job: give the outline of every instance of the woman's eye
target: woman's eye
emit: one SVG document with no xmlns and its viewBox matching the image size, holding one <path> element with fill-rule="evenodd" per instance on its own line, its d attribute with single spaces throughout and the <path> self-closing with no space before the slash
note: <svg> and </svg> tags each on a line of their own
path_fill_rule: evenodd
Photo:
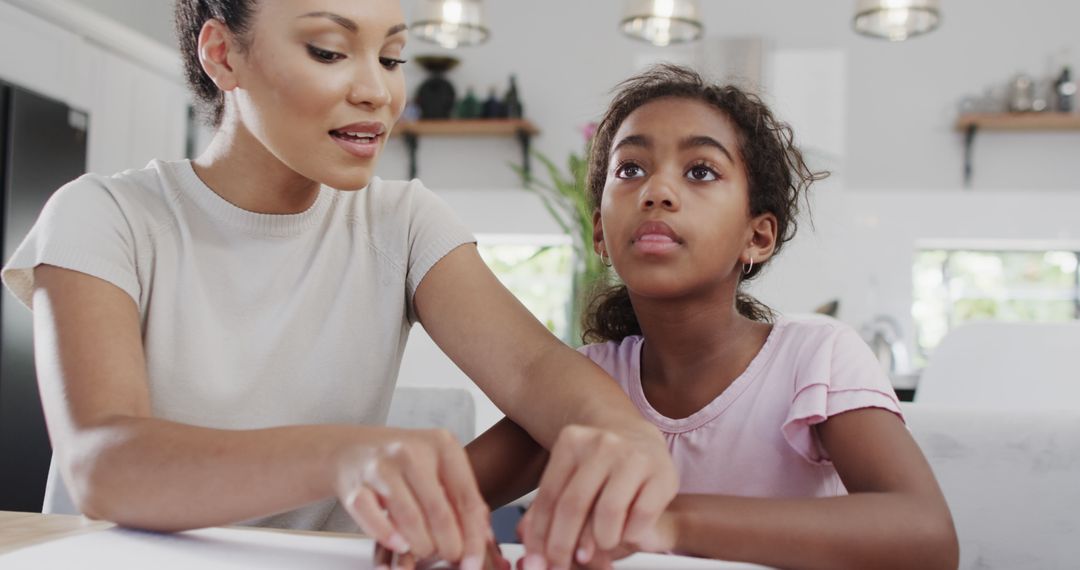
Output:
<svg viewBox="0 0 1080 570">
<path fill-rule="evenodd" d="M 644 174 L 642 169 L 637 164 L 629 163 L 620 166 L 616 171 L 616 176 L 619 178 L 638 178 Z"/>
<path fill-rule="evenodd" d="M 387 57 L 381 57 L 380 62 L 386 69 L 392 71 L 396 69 L 403 64 L 407 63 L 407 60 L 400 59 Z"/>
<path fill-rule="evenodd" d="M 695 166 L 689 170 L 688 174 L 691 179 L 697 181 L 712 181 L 718 178 L 715 172 L 711 168 L 704 166 Z"/>
<path fill-rule="evenodd" d="M 318 61 L 325 63 L 333 63 L 346 58 L 343 54 L 319 48 L 312 45 L 308 45 L 307 48 L 311 56 Z"/>
</svg>

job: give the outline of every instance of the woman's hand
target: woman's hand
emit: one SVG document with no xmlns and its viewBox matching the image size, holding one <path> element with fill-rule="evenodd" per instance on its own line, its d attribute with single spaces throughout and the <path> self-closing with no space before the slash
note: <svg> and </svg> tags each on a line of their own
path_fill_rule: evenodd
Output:
<svg viewBox="0 0 1080 570">
<path fill-rule="evenodd" d="M 458 563 L 463 570 L 481 570 L 485 555 L 485 544 L 493 538 L 489 511 L 480 494 L 472 471 L 461 444 L 445 430 L 411 430 L 387 429 L 384 436 L 373 443 L 358 445 L 345 451 L 338 462 L 337 496 L 366 534 L 388 549 L 401 555 L 409 554 L 411 560 L 422 560 L 431 557 Z"/>
<path fill-rule="evenodd" d="M 458 568 L 458 566 L 433 558 L 417 562 L 411 554 L 400 555 L 395 558 L 394 553 L 376 542 L 373 560 L 376 570 L 434 570 Z M 511 570 L 512 566 L 510 562 L 502 556 L 501 549 L 491 540 L 487 545 L 486 557 L 481 570 Z"/>
<path fill-rule="evenodd" d="M 537 497 L 523 519 L 519 528 L 527 553 L 523 567 L 527 570 L 548 568 L 568 568 L 579 555 L 587 562 L 581 547 L 588 546 L 598 552 L 615 550 L 620 544 L 640 545 L 650 538 L 667 506 L 678 490 L 678 477 L 662 436 L 656 431 L 627 434 L 581 426 L 568 426 L 560 434 L 551 452 L 551 458 L 541 480 Z M 590 537 L 591 542 L 580 542 L 581 537 Z"/>
<path fill-rule="evenodd" d="M 676 515 L 669 507 L 657 520 L 656 524 L 643 534 L 639 543 L 622 542 L 614 550 L 602 551 L 597 550 L 595 540 L 590 532 L 588 524 L 580 539 L 573 567 L 594 570 L 606 570 L 611 568 L 614 561 L 624 558 L 638 552 L 667 553 L 675 549 L 677 537 Z"/>
</svg>

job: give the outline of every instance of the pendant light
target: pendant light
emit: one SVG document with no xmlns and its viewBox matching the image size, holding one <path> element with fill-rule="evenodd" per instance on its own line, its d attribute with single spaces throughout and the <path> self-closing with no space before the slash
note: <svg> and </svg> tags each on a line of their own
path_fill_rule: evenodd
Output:
<svg viewBox="0 0 1080 570">
<path fill-rule="evenodd" d="M 485 22 L 483 0 L 421 0 L 414 23 L 410 27 L 410 33 L 422 39 L 449 49 L 480 44 L 486 41 L 490 34 Z"/>
<path fill-rule="evenodd" d="M 626 0 L 623 18 L 620 25 L 623 32 L 631 37 L 645 41 L 657 46 L 664 46 L 697 40 L 702 36 L 703 30 L 699 0 Z"/>
<path fill-rule="evenodd" d="M 869 36 L 894 41 L 900 41 L 929 32 L 937 28 L 941 20 L 939 0 L 857 0 L 853 26 L 856 32 Z"/>
</svg>

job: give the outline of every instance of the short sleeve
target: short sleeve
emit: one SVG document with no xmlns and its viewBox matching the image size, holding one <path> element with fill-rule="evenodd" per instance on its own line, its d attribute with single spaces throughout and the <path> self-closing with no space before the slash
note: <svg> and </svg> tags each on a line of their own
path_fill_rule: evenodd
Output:
<svg viewBox="0 0 1080 570">
<path fill-rule="evenodd" d="M 433 192 L 425 187 L 416 179 L 409 183 L 408 190 L 411 194 L 408 245 L 407 283 L 409 303 L 411 308 L 414 294 L 429 270 L 448 253 L 463 244 L 475 243 L 476 239 L 447 204 Z M 414 311 L 410 311 L 410 318 L 415 319 Z"/>
<path fill-rule="evenodd" d="M 830 325 L 831 330 L 816 349 L 806 356 L 797 373 L 794 394 L 790 409 L 782 427 L 783 436 L 791 447 L 810 462 L 825 463 L 829 461 L 828 454 L 821 445 L 813 426 L 841 413 L 864 408 L 879 408 L 887 410 L 903 419 L 898 400 L 887 376 L 865 342 L 849 327 L 842 325 Z"/>
<path fill-rule="evenodd" d="M 5 285 L 24 304 L 31 309 L 34 286 L 34 268 L 43 263 L 87 274 L 109 282 L 123 290 L 139 304 L 140 288 L 137 276 L 134 243 L 131 227 L 115 199 L 105 186 L 102 177 L 95 175 L 86 175 L 64 186 L 49 199 L 31 230 L 3 269 L 2 278 Z"/>
</svg>

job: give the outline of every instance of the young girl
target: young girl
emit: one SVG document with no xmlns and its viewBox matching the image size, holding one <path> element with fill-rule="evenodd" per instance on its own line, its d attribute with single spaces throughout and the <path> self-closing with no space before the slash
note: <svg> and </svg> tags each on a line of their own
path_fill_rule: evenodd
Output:
<svg viewBox="0 0 1080 570">
<path fill-rule="evenodd" d="M 794 235 L 799 196 L 819 177 L 808 170 L 786 124 L 780 123 L 757 98 L 733 87 L 710 85 L 690 69 L 664 65 L 624 82 L 599 126 L 590 157 L 588 192 L 595 208 L 594 245 L 600 257 L 612 266 L 624 283 L 599 293 L 585 319 L 588 344 L 580 350 L 612 374 L 643 416 L 662 430 L 681 476 L 680 493 L 653 527 L 617 548 L 622 527 L 593 524 L 575 548 L 576 562 L 601 568 L 635 549 L 680 553 L 789 568 L 956 568 L 958 548 L 949 510 L 924 458 L 904 426 L 897 399 L 867 346 L 850 328 L 832 320 L 794 321 L 773 318 L 770 311 L 741 290 Z M 520 528 L 527 546 L 557 524 L 546 509 L 527 513 Z M 550 465 L 542 480 L 547 484 L 557 470 Z M 526 561 L 524 568 L 542 567 L 542 560 Z M 608 506 L 602 497 L 594 512 L 603 512 Z M 474 461 L 485 456 L 473 447 Z M 475 445 L 494 437 L 489 431 Z M 573 468 L 587 472 L 587 462 Z"/>
<path fill-rule="evenodd" d="M 477 255 L 473 238 L 443 203 L 418 182 L 386 182 L 371 176 L 377 159 L 406 101 L 401 59 L 407 30 L 399 3 L 384 0 L 177 0 L 176 21 L 188 81 L 218 130 L 207 151 L 193 161 L 153 161 L 147 168 L 109 176 L 87 175 L 59 190 L 2 273 L 6 286 L 34 311 L 39 386 L 54 451 L 45 512 L 78 512 L 130 526 L 167 531 L 240 522 L 301 529 L 364 530 L 392 550 L 462 562 L 462 568 L 479 569 L 490 532 L 488 515 L 461 445 L 445 432 L 383 428 L 409 327 L 419 321 L 446 353 L 513 419 L 558 455 L 595 453 L 607 473 L 620 472 L 626 458 L 650 464 L 618 491 L 621 513 L 651 521 L 677 490 L 677 477 L 659 432 L 642 419 L 600 369 L 556 340 L 498 282 Z M 591 502 L 570 501 L 558 486 L 546 486 L 540 493 L 582 522 L 552 534 L 577 537 Z M 569 423 L 589 425 L 583 437 L 555 439 Z M 606 492 L 604 481 L 589 480 L 586 495 Z"/>
</svg>

